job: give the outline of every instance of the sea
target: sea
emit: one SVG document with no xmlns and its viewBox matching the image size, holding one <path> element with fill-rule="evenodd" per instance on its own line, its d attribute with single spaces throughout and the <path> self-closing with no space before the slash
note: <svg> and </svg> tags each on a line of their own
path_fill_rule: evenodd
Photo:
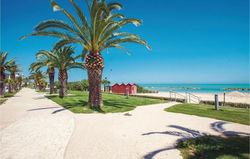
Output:
<svg viewBox="0 0 250 159">
<path fill-rule="evenodd" d="M 250 93 L 249 88 L 250 88 L 250 85 L 248 84 L 138 84 L 141 86 L 145 88 L 146 89 L 154 91 L 165 92 L 171 91 L 180 92 L 200 93 L 222 93 L 226 92 L 226 93 L 234 91 L 237 91 L 246 93 Z M 247 89 L 249 90 L 238 90 L 239 89 Z M 227 89 L 229 88 L 230 90 Z M 236 88 L 237 90 L 235 90 Z"/>
</svg>

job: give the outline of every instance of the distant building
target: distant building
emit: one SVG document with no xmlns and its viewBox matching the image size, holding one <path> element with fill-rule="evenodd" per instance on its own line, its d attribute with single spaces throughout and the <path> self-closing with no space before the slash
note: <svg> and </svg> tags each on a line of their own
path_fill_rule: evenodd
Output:
<svg viewBox="0 0 250 159">
<path fill-rule="evenodd" d="M 110 85 L 113 94 L 114 93 L 126 94 L 126 89 L 128 89 L 130 95 L 131 94 L 136 94 L 137 92 L 137 85 L 135 84 L 128 84 L 130 83 L 126 84 L 122 83 L 123 84 L 117 84 L 117 83 L 115 84 L 111 86 Z"/>
</svg>

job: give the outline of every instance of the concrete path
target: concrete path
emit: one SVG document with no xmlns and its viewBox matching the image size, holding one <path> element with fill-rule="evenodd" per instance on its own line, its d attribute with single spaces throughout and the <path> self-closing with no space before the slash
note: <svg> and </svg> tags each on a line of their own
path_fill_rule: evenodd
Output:
<svg viewBox="0 0 250 159">
<path fill-rule="evenodd" d="M 137 107 L 135 110 L 130 112 L 131 116 L 124 116 L 124 113 L 108 114 L 77 114 L 75 117 L 76 126 L 66 151 L 65 156 L 66 159 L 77 159 L 81 158 L 86 159 L 135 159 L 181 159 L 180 152 L 176 149 L 174 147 L 177 140 L 182 138 L 197 137 L 204 135 L 205 133 L 210 134 L 215 134 L 215 135 L 232 133 L 239 134 L 248 134 L 249 130 L 249 126 L 216 120 L 212 119 L 189 115 L 165 112 L 164 109 L 178 103 L 168 103 L 166 104 L 159 104 L 148 106 Z"/>
<path fill-rule="evenodd" d="M 10 98 L 5 104 L 0 105 L 0 159 L 63 159 L 65 149 L 72 133 L 74 128 L 74 120 L 73 113 L 66 111 L 55 103 L 43 97 L 43 95 L 32 90 L 27 88 L 23 88 L 15 97 Z"/>
<path fill-rule="evenodd" d="M 74 114 L 63 108 L 51 101 L 43 97 L 43 94 L 37 93 L 33 90 L 27 89 L 23 89 L 17 96 L 8 100 L 4 105 L 0 105 L 0 159 L 46 159 L 50 158 L 57 159 L 118 159 L 164 159 L 181 159 L 180 152 L 174 148 L 176 141 L 181 138 L 196 137 L 204 135 L 205 133 L 218 135 L 221 134 L 239 134 L 248 135 L 250 128 L 249 126 L 207 118 L 181 114 L 165 112 L 164 108 L 169 107 L 177 103 L 158 104 L 154 105 L 138 107 L 129 113 L 133 116 L 126 116 L 122 113 L 96 114 Z"/>
</svg>

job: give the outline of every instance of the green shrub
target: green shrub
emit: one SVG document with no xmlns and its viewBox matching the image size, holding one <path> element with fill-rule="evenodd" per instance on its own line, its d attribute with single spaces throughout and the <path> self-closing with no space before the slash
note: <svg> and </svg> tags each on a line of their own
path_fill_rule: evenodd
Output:
<svg viewBox="0 0 250 159">
<path fill-rule="evenodd" d="M 157 93 L 157 91 L 153 91 L 145 89 L 141 86 L 137 85 L 137 93 Z"/>
<path fill-rule="evenodd" d="M 203 136 L 201 137 L 182 140 L 179 140 L 177 147 L 181 152 L 183 156 L 184 159 L 210 159 L 219 158 L 224 159 L 233 158 L 237 159 L 244 158 L 243 156 L 249 157 L 248 150 L 249 152 L 249 138 L 246 136 L 220 136 L 206 135 L 208 136 Z"/>
<path fill-rule="evenodd" d="M 67 87 L 68 90 L 72 90 L 83 91 L 87 91 L 89 87 L 89 83 L 88 80 L 81 80 L 83 81 L 72 82 L 68 82 Z"/>
</svg>

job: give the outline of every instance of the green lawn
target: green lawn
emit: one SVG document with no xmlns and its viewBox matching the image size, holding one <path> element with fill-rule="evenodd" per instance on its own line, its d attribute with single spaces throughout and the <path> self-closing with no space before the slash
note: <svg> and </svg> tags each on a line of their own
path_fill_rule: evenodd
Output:
<svg viewBox="0 0 250 159">
<path fill-rule="evenodd" d="M 14 96 L 18 91 L 16 92 L 10 93 L 6 92 L 8 93 L 5 93 L 4 98 L 9 98 Z"/>
<path fill-rule="evenodd" d="M 8 99 L 0 99 L 0 105 L 6 101 Z"/>
<path fill-rule="evenodd" d="M 92 113 L 95 111 L 101 112 L 103 113 L 107 113 L 124 112 L 132 110 L 136 108 L 136 106 L 147 105 L 160 103 L 167 102 L 160 100 L 156 99 L 152 99 L 136 97 L 129 97 L 128 99 L 124 96 L 123 95 L 109 94 L 103 93 L 103 101 L 104 105 L 101 110 L 95 110 L 91 109 L 87 106 L 88 98 L 88 94 L 87 92 L 75 91 L 68 91 L 69 94 L 73 94 L 73 96 L 67 96 L 62 99 L 61 99 L 57 96 L 53 96 L 47 95 L 46 97 L 57 103 L 67 109 L 75 113 Z"/>
<path fill-rule="evenodd" d="M 9 98 L 12 97 L 21 90 L 17 90 L 16 92 L 10 93 L 7 92 L 6 94 L 5 92 L 4 99 L 0 99 L 0 105 L 6 101 L 8 97 Z"/>
<path fill-rule="evenodd" d="M 184 159 L 249 159 L 250 155 L 249 154 L 249 137 L 245 136 L 223 136 L 225 137 L 219 136 L 203 136 L 203 137 L 187 139 L 185 140 L 179 141 L 177 147 L 181 152 Z"/>
<path fill-rule="evenodd" d="M 211 105 L 207 105 L 187 104 L 178 104 L 180 105 L 175 105 L 171 107 L 165 109 L 165 111 L 170 112 L 181 113 L 185 114 L 194 115 L 205 117 L 213 118 L 221 120 L 229 121 L 244 124 L 249 125 L 249 109 L 242 108 L 226 107 L 222 107 L 222 105 L 218 111 L 217 111 L 213 108 L 215 107 Z"/>
</svg>

